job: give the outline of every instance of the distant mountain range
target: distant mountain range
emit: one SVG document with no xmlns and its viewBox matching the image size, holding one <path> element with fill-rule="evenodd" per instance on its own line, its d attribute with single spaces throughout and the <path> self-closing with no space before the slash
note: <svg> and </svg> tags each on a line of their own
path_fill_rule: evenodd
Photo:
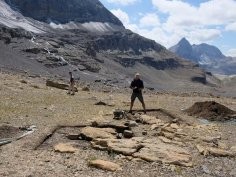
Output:
<svg viewBox="0 0 236 177">
<path fill-rule="evenodd" d="M 204 44 L 194 45 L 196 44 L 191 45 L 189 41 L 185 38 L 184 38 L 179 41 L 179 43 L 169 49 L 171 51 L 181 57 L 189 60 L 199 64 L 199 65 L 207 70 L 217 74 L 222 74 L 231 75 L 236 74 L 236 62 L 235 58 L 225 56 L 222 53 L 217 47 L 207 44 L 203 43 Z"/>
<path fill-rule="evenodd" d="M 146 86 L 150 88 L 156 88 L 162 90 L 179 90 L 188 91 L 211 88 L 207 85 L 218 81 L 194 63 L 181 58 L 153 40 L 145 38 L 125 28 L 121 21 L 105 8 L 99 0 L 0 0 L 0 69 L 4 69 L 29 73 L 51 77 L 68 78 L 68 71 L 73 71 L 75 76 L 86 82 L 93 83 L 98 80 L 106 85 L 121 86 L 125 88 L 133 78 L 135 71 L 141 74 Z"/>
</svg>

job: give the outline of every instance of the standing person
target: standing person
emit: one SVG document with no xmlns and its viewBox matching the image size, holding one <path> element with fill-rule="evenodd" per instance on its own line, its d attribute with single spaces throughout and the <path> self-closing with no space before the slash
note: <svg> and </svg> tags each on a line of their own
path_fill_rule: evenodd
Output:
<svg viewBox="0 0 236 177">
<path fill-rule="evenodd" d="M 134 80 L 131 83 L 130 87 L 133 91 L 131 98 L 131 102 L 130 109 L 129 113 L 132 113 L 132 109 L 134 104 L 134 102 L 136 98 L 137 97 L 142 104 L 142 105 L 144 112 L 145 113 L 146 113 L 146 109 L 142 93 L 143 88 L 144 90 L 144 85 L 142 80 L 140 79 L 140 75 L 141 74 L 137 73 L 136 72 Z"/>
<path fill-rule="evenodd" d="M 69 85 L 68 94 L 75 95 L 75 80 L 73 76 L 72 72 L 69 72 L 70 80 Z"/>
</svg>

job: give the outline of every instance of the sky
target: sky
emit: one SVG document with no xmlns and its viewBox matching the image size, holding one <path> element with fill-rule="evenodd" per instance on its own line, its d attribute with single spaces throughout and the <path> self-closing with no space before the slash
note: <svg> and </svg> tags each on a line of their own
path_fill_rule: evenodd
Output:
<svg viewBox="0 0 236 177">
<path fill-rule="evenodd" d="M 176 44 L 184 37 L 192 44 L 208 43 L 208 44 L 217 46 L 225 55 L 236 57 L 236 0 L 100 0 L 106 8 L 107 8 L 122 21 L 125 27 L 141 35 L 156 41 L 157 42 L 168 48 Z"/>
</svg>

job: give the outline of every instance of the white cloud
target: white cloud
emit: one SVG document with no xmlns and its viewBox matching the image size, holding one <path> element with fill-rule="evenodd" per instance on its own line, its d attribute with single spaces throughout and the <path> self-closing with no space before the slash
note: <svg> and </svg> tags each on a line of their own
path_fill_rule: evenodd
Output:
<svg viewBox="0 0 236 177">
<path fill-rule="evenodd" d="M 150 13 L 145 15 L 140 19 L 140 26 L 145 27 L 153 27 L 158 26 L 160 25 L 160 21 L 158 16 L 156 16 L 158 15 L 154 13 Z"/>
<path fill-rule="evenodd" d="M 112 3 L 123 5 L 125 6 L 133 4 L 138 1 L 140 0 L 107 0 L 107 2 Z"/>
<path fill-rule="evenodd" d="M 227 31 L 236 31 L 236 22 L 229 24 L 225 27 L 226 32 Z"/>
<path fill-rule="evenodd" d="M 129 24 L 130 22 L 130 20 L 128 14 L 120 9 L 115 9 L 111 10 L 111 11 L 114 15 L 120 19 L 120 20 L 124 25 L 125 26 Z"/>
<path fill-rule="evenodd" d="M 206 43 L 210 43 L 214 40 L 222 36 L 223 30 L 227 30 L 236 31 L 236 0 L 209 0 L 205 2 L 200 3 L 199 6 L 194 6 L 186 1 L 182 0 L 151 0 L 153 5 L 157 11 L 155 12 L 144 14 L 146 13 L 138 13 L 137 17 L 140 18 L 139 21 L 134 24 L 128 14 L 120 9 L 111 11 L 123 22 L 125 27 L 141 35 L 154 40 L 168 48 L 177 43 L 182 37 L 186 37 L 191 43 L 199 44 L 204 42 Z"/>
<path fill-rule="evenodd" d="M 236 49 L 231 49 L 227 51 L 227 55 L 229 56 L 236 57 Z"/>
<path fill-rule="evenodd" d="M 195 29 L 197 30 L 193 30 L 189 32 L 186 36 L 191 42 L 196 44 L 204 42 L 208 42 L 216 38 L 221 36 L 221 31 L 216 29 Z"/>
<path fill-rule="evenodd" d="M 210 0 L 206 2 L 201 3 L 198 7 L 192 5 L 186 2 L 179 0 L 152 0 L 153 5 L 161 12 L 169 15 L 167 22 L 168 23 L 172 22 L 176 25 L 202 25 L 206 26 L 211 25 L 222 25 L 227 24 L 233 21 L 235 22 L 236 20 L 236 1 L 234 0 Z"/>
</svg>

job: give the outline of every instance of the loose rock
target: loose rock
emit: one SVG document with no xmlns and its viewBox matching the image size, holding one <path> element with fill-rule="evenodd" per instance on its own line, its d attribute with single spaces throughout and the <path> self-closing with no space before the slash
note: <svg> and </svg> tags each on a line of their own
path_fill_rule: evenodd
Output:
<svg viewBox="0 0 236 177">
<path fill-rule="evenodd" d="M 125 138 L 132 138 L 133 136 L 133 132 L 129 130 L 125 130 L 124 133 L 123 133 Z"/>
<path fill-rule="evenodd" d="M 130 121 L 128 125 L 130 127 L 134 127 L 139 126 L 137 125 L 139 124 L 134 121 Z"/>
<path fill-rule="evenodd" d="M 90 90 L 91 89 L 87 86 L 86 86 L 82 88 L 82 92 L 83 91 L 89 92 Z"/>
<path fill-rule="evenodd" d="M 54 150 L 57 152 L 66 153 L 74 153 L 79 149 L 72 147 L 74 146 L 70 143 L 60 143 L 54 146 Z"/>
<path fill-rule="evenodd" d="M 89 162 L 89 166 L 93 166 L 92 167 L 98 168 L 109 171 L 114 171 L 112 172 L 119 170 L 121 168 L 120 165 L 117 164 L 112 162 L 101 160 L 94 160 Z"/>
</svg>

